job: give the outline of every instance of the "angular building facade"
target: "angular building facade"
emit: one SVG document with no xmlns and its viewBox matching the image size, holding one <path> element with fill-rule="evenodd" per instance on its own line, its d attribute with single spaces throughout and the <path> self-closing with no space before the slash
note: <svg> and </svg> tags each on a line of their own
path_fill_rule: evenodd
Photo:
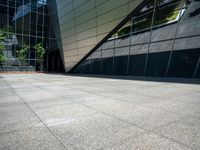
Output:
<svg viewBox="0 0 200 150">
<path fill-rule="evenodd" d="M 36 54 L 33 46 L 40 42 L 46 50 L 44 64 L 46 71 L 65 71 L 66 73 L 87 74 L 119 75 L 138 76 L 172 77 L 195 78 L 200 78 L 200 2 L 197 0 L 9 0 L 5 1 L 1 0 L 0 3 L 0 20 L 1 32 L 6 38 L 0 41 L 0 44 L 4 46 L 4 54 L 9 58 L 4 64 L 11 64 L 9 60 L 13 60 L 19 63 L 19 60 L 15 56 L 15 52 L 23 46 L 23 44 L 28 44 L 30 48 L 28 53 L 27 66 L 33 66 L 37 71 L 38 66 Z"/>
<path fill-rule="evenodd" d="M 141 3 L 141 0 L 56 0 L 57 11 L 60 28 L 60 32 L 62 43 L 63 54 L 65 66 L 66 71 L 68 72 L 89 52 L 104 38 L 105 38 L 112 29 L 116 26 L 133 10 Z M 50 0 L 50 3 L 53 3 L 53 0 Z"/>
<path fill-rule="evenodd" d="M 132 13 L 132 16 L 119 28 L 109 38 L 90 53 L 73 68 L 72 72 L 76 73 L 89 74 L 121 75 L 140 76 L 174 77 L 195 78 L 200 78 L 200 11 L 200 2 L 195 0 L 191 1 L 175 0 L 158 0 L 148 2 L 136 12 Z"/>
</svg>

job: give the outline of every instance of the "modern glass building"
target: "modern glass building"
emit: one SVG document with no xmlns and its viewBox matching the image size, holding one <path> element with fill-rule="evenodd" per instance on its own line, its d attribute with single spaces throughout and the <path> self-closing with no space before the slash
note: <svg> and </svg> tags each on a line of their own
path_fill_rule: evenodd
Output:
<svg viewBox="0 0 200 150">
<path fill-rule="evenodd" d="M 36 44 L 41 43 L 43 47 L 44 47 L 46 51 L 46 55 L 43 63 L 45 66 L 44 70 L 52 70 L 52 60 L 48 60 L 47 57 L 53 57 L 49 55 L 54 55 L 58 58 L 54 60 L 58 60 L 60 56 L 57 51 L 58 49 L 54 33 L 52 27 L 47 6 L 47 0 L 0 0 L 0 28 L 1 40 L 0 42 L 2 54 L 6 59 L 2 64 L 4 67 L 4 71 L 17 71 L 21 70 L 26 71 L 26 70 L 30 71 L 34 71 L 39 69 L 39 65 L 37 60 L 36 53 L 34 47 Z M 21 65 L 21 63 L 17 56 L 18 51 L 26 45 L 28 47 L 28 51 L 26 54 L 26 62 Z M 59 65 L 60 65 L 62 68 L 62 61 Z M 60 68 L 57 65 L 56 68 Z"/>
<path fill-rule="evenodd" d="M 196 78 L 200 78 L 200 2 L 197 0 L 47 0 L 1 0 L 0 3 L 0 32 L 6 37 L 0 43 L 5 46 L 4 55 L 8 58 L 4 65 L 18 66 L 19 61 L 16 57 L 15 52 L 26 43 L 30 46 L 27 61 L 27 66 L 31 66 L 37 70 L 39 65 L 38 65 L 34 48 L 34 44 L 41 43 L 46 50 L 46 54 L 44 64 L 46 71 L 64 71 L 68 73 L 85 74 L 119 75 L 138 76 L 173 77 Z"/>
<path fill-rule="evenodd" d="M 90 53 L 73 69 L 73 72 L 80 73 L 95 74 L 118 75 L 143 76 L 173 77 L 180 77 L 199 78 L 200 76 L 200 23 L 200 1 L 164 0 L 158 0 L 156 1 L 148 1 L 140 10 L 136 12 L 124 23 L 122 27 L 116 29 L 109 38 Z"/>
</svg>

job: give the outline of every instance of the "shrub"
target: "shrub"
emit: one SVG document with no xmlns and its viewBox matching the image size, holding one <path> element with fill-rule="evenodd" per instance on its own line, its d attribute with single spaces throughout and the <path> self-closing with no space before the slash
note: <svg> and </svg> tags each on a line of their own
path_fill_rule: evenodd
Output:
<svg viewBox="0 0 200 150">
<path fill-rule="evenodd" d="M 21 65 L 25 65 L 27 58 L 29 47 L 28 45 L 24 44 L 21 49 L 17 51 L 17 57 L 19 60 L 21 64 Z"/>
<path fill-rule="evenodd" d="M 45 53 L 45 49 L 43 47 L 41 43 L 38 43 L 38 44 L 34 46 L 34 48 L 36 52 L 36 54 L 37 60 L 40 65 L 40 71 L 42 71 L 43 67 L 43 62 Z"/>
</svg>

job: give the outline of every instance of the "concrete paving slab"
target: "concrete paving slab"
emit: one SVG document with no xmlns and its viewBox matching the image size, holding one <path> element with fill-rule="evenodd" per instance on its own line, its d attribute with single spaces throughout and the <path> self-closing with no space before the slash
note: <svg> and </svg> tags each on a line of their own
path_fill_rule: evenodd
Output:
<svg viewBox="0 0 200 150">
<path fill-rule="evenodd" d="M 143 104 L 142 106 L 143 106 L 156 109 L 157 110 L 170 112 L 176 114 L 178 114 L 182 116 L 191 116 L 197 114 L 195 113 L 200 113 L 199 106 L 200 108 L 200 104 L 196 104 L 180 101 L 174 101 L 169 99 L 169 100 L 162 101 L 158 102 Z"/>
<path fill-rule="evenodd" d="M 69 103 L 71 104 L 67 104 L 60 106 L 61 105 L 48 108 L 38 109 L 34 109 L 35 113 L 45 122 L 49 120 L 64 118 L 73 118 L 89 116 L 95 113 L 97 113 L 97 111 L 93 110 L 83 106 L 83 105 L 78 104 L 74 103 Z"/>
<path fill-rule="evenodd" d="M 35 117 L 34 113 L 27 108 L 26 105 L 22 104 L 14 104 L 16 105 L 6 106 L 0 106 L 0 121 L 1 119 L 0 128 L 0 134 L 3 133 L 26 128 L 31 127 L 39 123 L 39 121 L 37 117 Z"/>
<path fill-rule="evenodd" d="M 15 96 L 11 96 L 1 97 L 0 100 L 0 106 L 6 105 L 10 106 L 9 105 L 19 104 L 17 103 L 22 103 L 22 102 L 19 96 L 13 95 Z"/>
<path fill-rule="evenodd" d="M 107 149 L 112 150 L 144 150 L 142 149 L 149 150 L 163 150 L 161 149 L 170 150 L 190 150 L 192 149 L 187 147 L 172 141 L 171 140 L 160 136 L 155 134 L 149 133 L 145 133 L 140 136 L 131 138 L 130 138 L 123 142 L 110 148 Z"/>
<path fill-rule="evenodd" d="M 0 139 L 0 149 L 5 150 L 48 150 L 65 150 L 65 147 L 57 141 L 55 137 L 45 128 L 38 127 L 34 127 L 36 128 L 20 130 L 12 132 L 10 132 L 6 134 L 1 134 Z"/>
<path fill-rule="evenodd" d="M 114 118 L 105 115 L 101 113 L 97 113 L 92 115 L 83 117 L 79 117 L 68 119 L 68 123 L 67 121 L 62 121 L 54 126 L 50 125 L 50 127 L 54 133 L 60 137 L 61 137 L 61 141 L 63 141 L 63 143 L 69 143 L 74 146 L 75 149 L 76 145 L 72 142 L 77 141 L 83 145 L 84 144 L 85 144 L 95 149 L 100 149 L 108 147 L 106 146 L 114 145 L 130 137 L 139 135 L 145 131 L 139 128 L 130 125 L 124 122 Z"/>
<path fill-rule="evenodd" d="M 99 100 L 97 103 L 97 101 L 85 103 L 86 105 L 96 109 L 109 115 L 123 120 L 132 124 L 134 124 L 144 129 L 149 130 L 153 129 L 167 123 L 175 121 L 181 119 L 181 116 L 176 114 L 161 110 L 159 110 L 152 108 L 148 107 L 144 107 L 140 105 L 133 104 L 125 102 L 113 100 L 109 99 L 110 100 L 105 99 L 103 100 Z"/>
<path fill-rule="evenodd" d="M 97 149 L 136 149 L 149 150 L 166 149 L 195 150 L 200 149 L 199 143 L 200 139 L 200 85 L 198 80 L 185 79 L 143 78 L 128 79 L 119 77 L 110 78 L 72 76 L 56 74 L 0 74 L 0 150 L 29 150 L 47 149 L 62 150 L 67 149 L 71 150 L 78 149 L 92 150 Z"/>
<path fill-rule="evenodd" d="M 12 89 L 1 89 L 0 92 L 1 98 L 12 96 L 16 95 L 15 94 Z"/>
<path fill-rule="evenodd" d="M 200 145 L 200 132 L 199 134 L 200 128 L 200 120 L 196 118 L 185 118 L 181 120 L 173 123 L 171 123 L 155 130 L 155 133 L 157 133 L 166 137 L 172 139 L 177 142 L 192 148 L 193 149 L 199 149 Z"/>
</svg>

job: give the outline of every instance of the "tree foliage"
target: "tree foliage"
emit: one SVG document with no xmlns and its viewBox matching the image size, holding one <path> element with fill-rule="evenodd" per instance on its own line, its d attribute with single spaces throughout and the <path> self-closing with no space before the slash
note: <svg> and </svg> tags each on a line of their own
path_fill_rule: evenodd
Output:
<svg viewBox="0 0 200 150">
<path fill-rule="evenodd" d="M 2 63 L 3 63 L 8 59 L 4 56 L 3 51 L 5 48 L 5 46 L 1 44 L 2 42 L 5 38 L 4 34 L 0 31 L 0 65 L 2 65 Z"/>
<path fill-rule="evenodd" d="M 0 54 L 0 64 L 1 66 L 3 62 L 4 63 L 7 59 L 4 55 Z M 1 53 L 1 52 L 0 51 L 0 53 Z"/>
<path fill-rule="evenodd" d="M 33 48 L 35 49 L 36 53 L 36 55 L 38 63 L 42 64 L 41 63 L 43 62 L 45 53 L 45 49 L 43 47 L 41 43 L 36 44 Z"/>
<path fill-rule="evenodd" d="M 22 48 L 18 50 L 17 53 L 17 57 L 21 63 L 23 65 L 24 65 L 27 59 L 29 47 L 29 46 L 25 44 L 21 47 Z"/>
<path fill-rule="evenodd" d="M 43 62 L 45 53 L 45 49 L 43 47 L 41 43 L 36 44 L 33 48 L 35 49 L 36 53 L 37 60 L 40 65 L 40 71 L 44 70 L 43 69 Z"/>
</svg>

